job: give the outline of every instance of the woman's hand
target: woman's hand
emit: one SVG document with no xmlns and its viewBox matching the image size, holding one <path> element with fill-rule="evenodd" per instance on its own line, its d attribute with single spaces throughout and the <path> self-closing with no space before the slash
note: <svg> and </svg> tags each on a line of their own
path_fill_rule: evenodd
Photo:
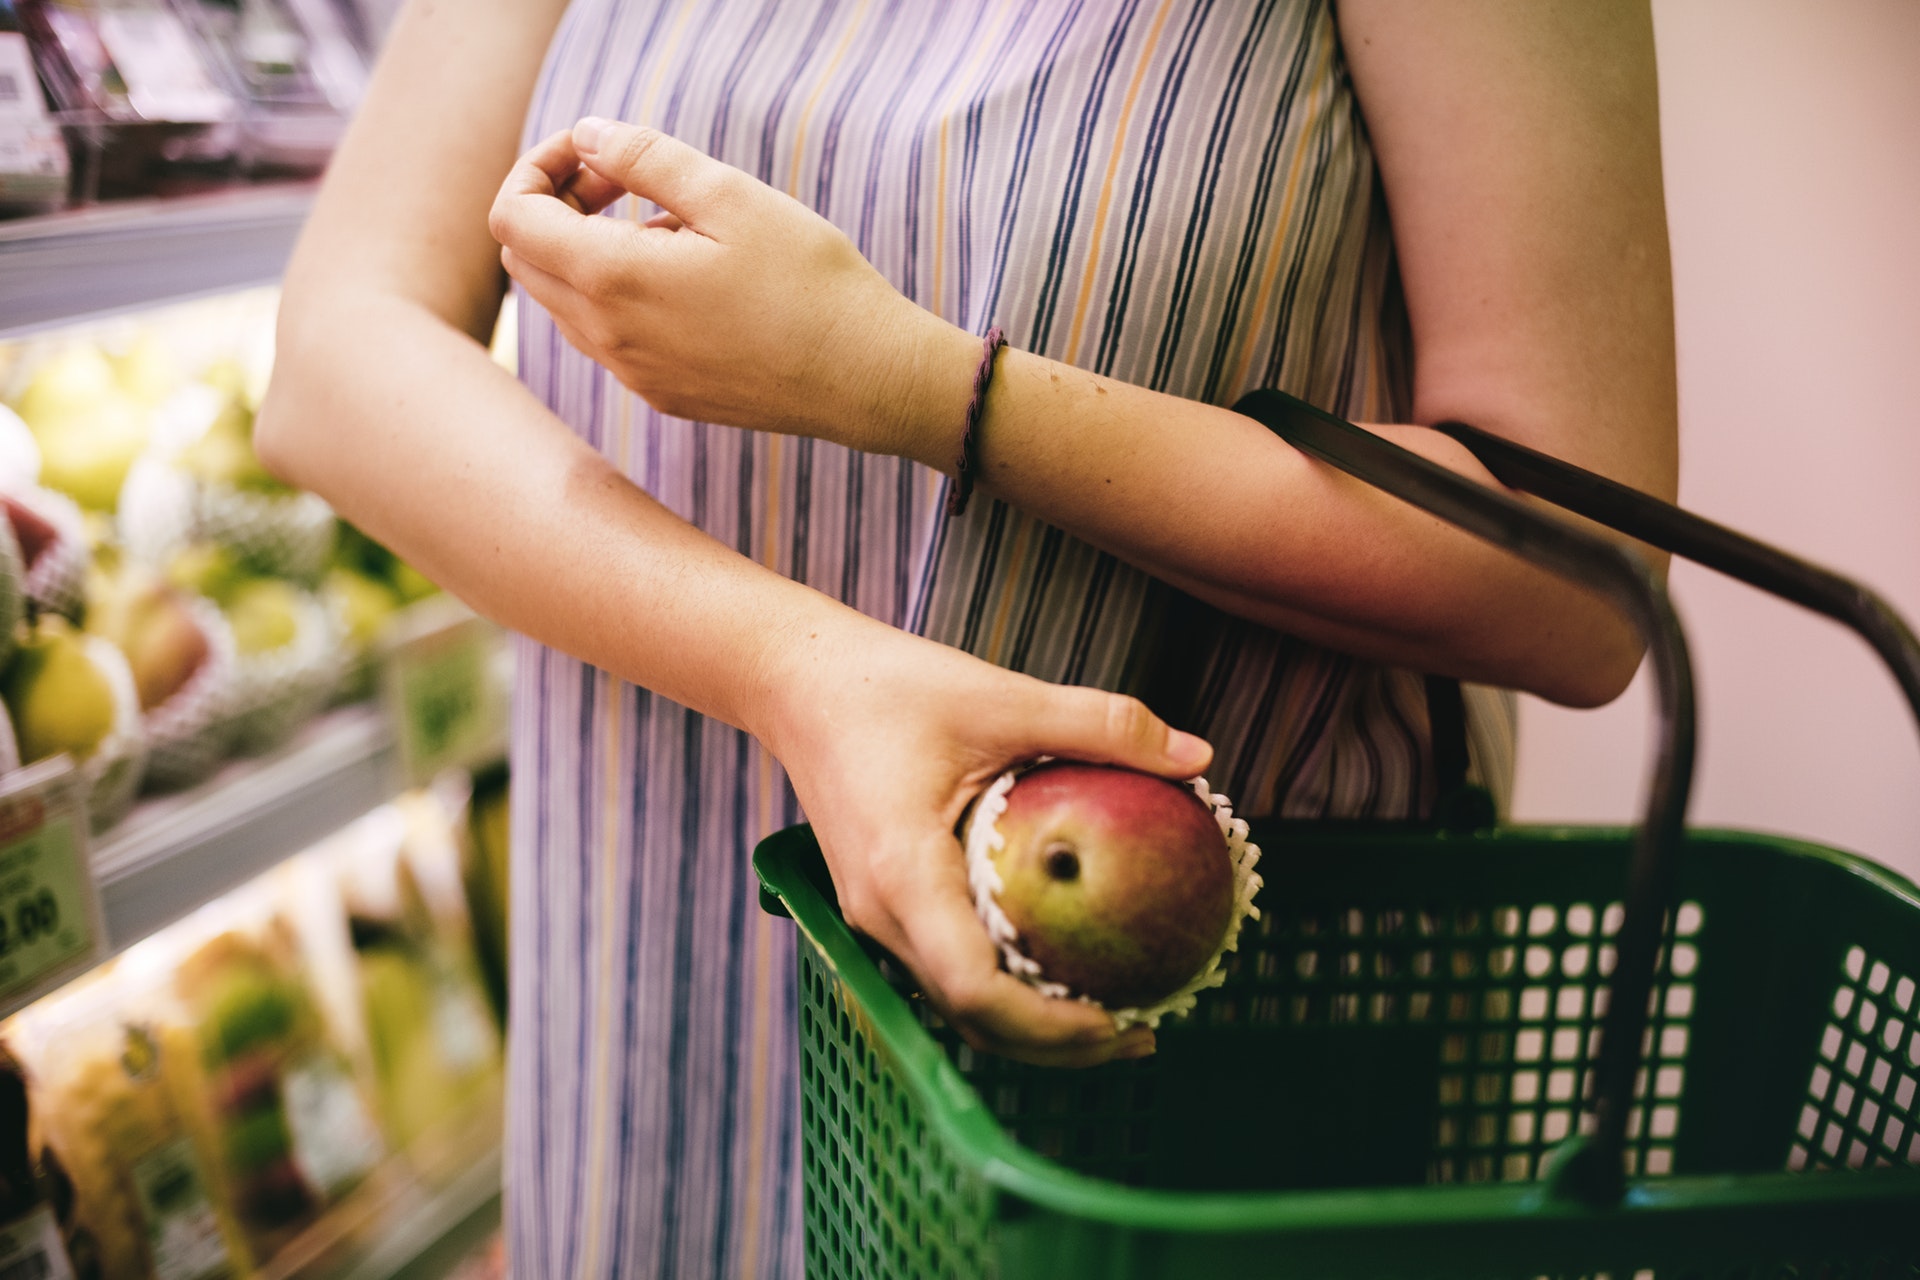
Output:
<svg viewBox="0 0 1920 1280">
<path fill-rule="evenodd" d="M 767 716 L 755 729 L 786 768 L 825 855 L 846 920 L 902 960 L 942 1015 L 975 1047 L 1048 1065 L 1080 1066 L 1152 1052 L 1152 1032 L 1138 1027 L 1116 1037 L 1111 1017 L 1086 1003 L 1047 998 L 999 968 L 999 954 L 974 912 L 956 827 L 971 800 L 1008 767 L 1043 754 L 1122 764 L 1174 778 L 1194 777 L 1208 765 L 1212 750 L 1199 739 L 1172 730 L 1134 699 L 1091 689 L 1057 686 L 1012 672 L 849 613 L 780 645 L 780 671 L 767 673 Z"/>
<path fill-rule="evenodd" d="M 489 221 L 507 271 L 550 313 L 566 338 L 659 410 L 674 416 L 828 439 L 867 451 L 926 458 L 921 423 L 941 420 L 956 438 L 979 343 L 906 299 L 871 266 L 837 228 L 790 197 L 655 130 L 589 118 L 539 144 L 516 163 L 494 204 Z M 630 192 L 665 211 L 643 223 L 591 216 Z M 943 402 L 945 414 L 918 408 L 927 401 Z"/>
</svg>

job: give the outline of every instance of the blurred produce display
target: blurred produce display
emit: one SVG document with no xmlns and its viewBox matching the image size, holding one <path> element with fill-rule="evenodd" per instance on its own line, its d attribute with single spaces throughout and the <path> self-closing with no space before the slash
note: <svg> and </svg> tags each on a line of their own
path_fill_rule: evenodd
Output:
<svg viewBox="0 0 1920 1280">
<path fill-rule="evenodd" d="M 446 1181 L 498 1146 L 501 1110 L 501 1029 L 487 1000 L 461 880 L 460 834 L 470 823 L 464 798 L 446 786 L 385 805 L 305 854 L 133 947 L 122 956 L 0 1024 L 0 1225 L 25 1222 L 46 1252 L 57 1246 L 79 1280 L 198 1280 L 296 1272 L 389 1208 L 404 1218 L 409 1198 Z"/>
<path fill-rule="evenodd" d="M 446 802 L 416 793 L 362 822 L 347 837 L 338 882 L 366 1034 L 366 1050 L 384 1131 L 426 1177 L 442 1178 L 458 1170 L 485 1151 L 475 1141 L 493 1136 L 469 1124 L 473 1113 L 497 1113 L 502 1105 L 501 1025 L 489 1000 L 461 876 L 457 820 L 451 820 Z"/>
<path fill-rule="evenodd" d="M 415 1248 L 497 1204 L 503 1072 L 507 774 L 499 762 L 502 637 L 314 495 L 285 486 L 264 469 L 253 447 L 254 417 L 271 370 L 277 291 L 257 289 L 0 341 L 0 776 L 61 755 L 74 762 L 96 834 L 142 814 L 92 851 L 98 890 L 127 921 L 129 885 L 170 904 L 132 910 L 128 936 L 106 929 L 115 958 L 0 1022 L 0 1280 L 210 1280 L 340 1273 Z M 246 866 L 258 867 L 360 813 L 317 846 L 209 903 L 247 872 L 207 873 L 200 850 L 249 838 L 263 806 L 284 806 L 294 831 Z M 194 40 L 271 54 L 271 14 L 298 17 L 302 3 L 230 4 L 211 28 L 168 0 Z M 37 9 L 140 22 L 144 0 L 43 0 Z M 0 0 L 0 207 L 6 207 L 5 52 L 11 3 Z M 277 87 L 258 77 L 249 93 L 323 91 L 320 70 L 295 68 Z M 406 775 L 432 785 L 365 813 Z M 328 709 L 379 697 L 380 713 Z M 494 349 L 512 360 L 511 314 Z"/>
<path fill-rule="evenodd" d="M 230 756 L 272 752 L 329 704 L 374 693 L 374 661 L 402 609 L 436 590 L 423 576 L 335 516 L 324 500 L 281 484 L 262 467 L 252 445 L 253 418 L 271 367 L 275 292 L 260 290 L 0 345 L 0 732 L 0 770 L 66 752 L 89 779 L 92 824 L 102 831 L 126 813 L 140 790 L 172 790 L 201 782 Z"/>
<path fill-rule="evenodd" d="M 383 0 L 0 0 L 0 100 L 0 211 L 31 212 L 98 197 L 154 194 L 264 176 L 315 173 L 326 163 L 362 93 L 393 6 Z"/>
<path fill-rule="evenodd" d="M 0 0 L 0 215 L 44 212 L 58 207 L 67 197 L 71 172 L 70 160 L 63 136 L 40 89 L 33 53 L 11 0 Z"/>
<path fill-rule="evenodd" d="M 502 762 L 474 773 L 461 837 L 461 868 L 478 958 L 497 1017 L 504 1026 L 507 1011 L 508 901 L 510 832 L 509 813 L 509 776 L 506 764 Z"/>
<path fill-rule="evenodd" d="M 0 1044 L 0 1265 L 17 1275 L 41 1277 L 45 1280 L 70 1280 L 74 1274 L 62 1230 L 62 1216 L 53 1203 L 58 1190 L 43 1164 L 35 1160 L 29 1138 L 31 1118 L 29 1093 L 25 1071 L 12 1055 Z"/>
</svg>

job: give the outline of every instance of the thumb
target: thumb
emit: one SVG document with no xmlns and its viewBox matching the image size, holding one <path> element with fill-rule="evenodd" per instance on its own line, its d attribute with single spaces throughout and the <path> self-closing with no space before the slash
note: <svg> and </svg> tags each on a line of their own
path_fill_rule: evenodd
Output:
<svg viewBox="0 0 1920 1280">
<path fill-rule="evenodd" d="M 1079 760 L 1125 766 L 1165 776 L 1184 779 L 1198 775 L 1212 762 L 1212 747 L 1201 738 L 1170 727 L 1137 698 L 1093 689 L 1051 685 L 1047 708 L 1032 720 L 1034 749 Z"/>
<path fill-rule="evenodd" d="M 658 130 L 590 116 L 580 119 L 572 129 L 572 144 L 582 163 L 596 174 L 676 216 L 684 225 L 701 232 L 723 208 L 738 201 L 738 186 L 748 181 L 745 174 Z"/>
</svg>

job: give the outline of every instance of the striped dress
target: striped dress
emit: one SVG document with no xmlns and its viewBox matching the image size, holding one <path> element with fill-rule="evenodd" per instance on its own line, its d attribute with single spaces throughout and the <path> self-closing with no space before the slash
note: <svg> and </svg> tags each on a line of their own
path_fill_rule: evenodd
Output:
<svg viewBox="0 0 1920 1280">
<path fill-rule="evenodd" d="M 1168 393 L 1218 403 L 1270 384 L 1354 420 L 1406 420 L 1408 347 L 1382 196 L 1326 0 L 577 0 L 551 45 L 526 128 L 529 142 L 589 114 L 654 124 L 790 194 L 834 221 L 907 297 L 975 333 L 999 323 L 1013 345 Z M 778 765 L 751 739 L 559 653 L 523 642 L 514 723 L 514 913 L 507 1206 L 515 1276 L 798 1277 L 799 1133 L 792 928 L 757 909 L 748 856 L 760 836 L 802 818 Z M 1004 504 L 976 501 L 960 521 L 942 519 L 944 477 L 898 459 L 660 416 L 572 348 L 523 297 L 520 375 L 566 422 L 665 505 L 742 553 L 884 620 L 1049 680 L 1121 688 L 1152 636 L 1149 580 L 1133 569 Z M 1413 816 L 1433 802 L 1432 758 L 1421 676 L 1371 666 L 1252 625 L 1229 625 L 1204 647 L 1195 725 L 1219 750 L 1211 780 L 1249 812 L 1312 816 Z M 1507 775 L 1509 718 L 1480 690 L 1467 699 L 1478 770 L 1495 785 Z"/>
</svg>

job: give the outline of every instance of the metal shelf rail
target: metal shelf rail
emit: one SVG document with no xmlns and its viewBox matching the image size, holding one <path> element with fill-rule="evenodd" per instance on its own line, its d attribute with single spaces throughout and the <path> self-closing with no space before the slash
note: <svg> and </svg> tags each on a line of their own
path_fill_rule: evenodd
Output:
<svg viewBox="0 0 1920 1280">
<path fill-rule="evenodd" d="M 378 703 L 338 708 L 308 725 L 285 747 L 264 757 L 232 761 L 199 788 L 145 800 L 125 820 L 93 841 L 92 860 L 110 950 L 116 953 L 333 833 L 403 791 L 407 772 L 391 716 Z M 30 336 L 59 326 L 278 282 L 318 185 L 299 182 L 99 205 L 0 224 L 0 339 Z M 413 1186 L 362 1224 L 364 1230 L 314 1260 L 327 1280 L 423 1279 L 444 1274 L 499 1224 L 500 1167 L 497 1149 L 435 1191 Z"/>
<path fill-rule="evenodd" d="M 376 705 L 343 707 L 306 726 L 292 742 L 269 756 L 231 761 L 217 775 L 190 791 L 148 799 L 96 842 L 92 858 L 110 946 L 116 952 L 326 837 L 401 792 L 402 782 L 391 721 Z"/>
<path fill-rule="evenodd" d="M 280 278 L 315 194 L 315 183 L 299 182 L 230 189 L 200 195 L 134 200 L 97 205 L 0 224 L 0 338 L 25 336 L 61 324 L 274 282 Z"/>
</svg>

